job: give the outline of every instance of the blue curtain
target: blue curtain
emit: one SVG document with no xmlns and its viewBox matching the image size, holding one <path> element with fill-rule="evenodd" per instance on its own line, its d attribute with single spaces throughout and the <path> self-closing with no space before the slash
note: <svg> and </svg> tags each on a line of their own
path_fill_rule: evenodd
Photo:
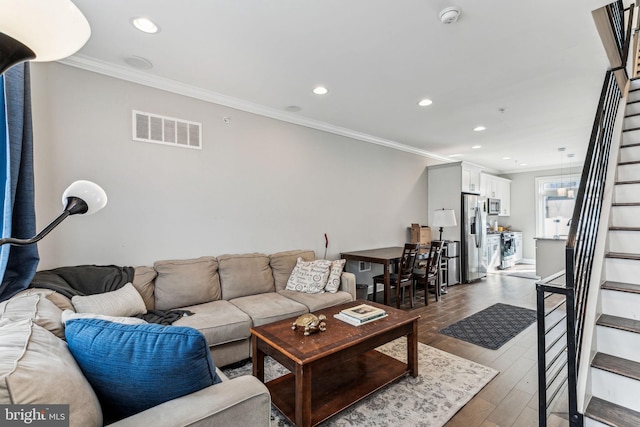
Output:
<svg viewBox="0 0 640 427">
<path fill-rule="evenodd" d="M 0 86 L 2 97 L 0 112 L 0 176 L 3 180 L 0 195 L 3 204 L 2 215 L 2 237 L 29 238 L 36 234 L 34 198 L 33 151 L 31 113 L 29 63 L 23 63 L 13 67 L 3 74 Z M 4 245 L 0 247 L 0 273 L 2 280 L 0 287 L 0 301 L 4 301 L 20 291 L 28 287 L 35 273 L 39 260 L 37 245 L 21 246 Z"/>
</svg>

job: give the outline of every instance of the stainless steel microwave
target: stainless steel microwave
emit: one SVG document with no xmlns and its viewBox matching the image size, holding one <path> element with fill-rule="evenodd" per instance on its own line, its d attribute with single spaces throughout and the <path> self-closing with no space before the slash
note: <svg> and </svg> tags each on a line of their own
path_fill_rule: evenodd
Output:
<svg viewBox="0 0 640 427">
<path fill-rule="evenodd" d="M 488 198 L 487 201 L 487 207 L 488 215 L 498 215 L 500 214 L 501 206 L 501 200 L 496 198 Z"/>
</svg>

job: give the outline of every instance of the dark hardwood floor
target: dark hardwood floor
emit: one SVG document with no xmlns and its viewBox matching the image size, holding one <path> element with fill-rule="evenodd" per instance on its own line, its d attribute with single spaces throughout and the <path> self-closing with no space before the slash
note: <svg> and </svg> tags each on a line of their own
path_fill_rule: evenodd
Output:
<svg viewBox="0 0 640 427">
<path fill-rule="evenodd" d="M 413 310 L 421 315 L 419 326 L 419 341 L 423 343 L 490 367 L 500 371 L 498 375 L 446 424 L 446 427 L 473 427 L 512 426 L 525 427 L 538 425 L 537 396 L 537 347 L 535 323 L 497 350 L 490 350 L 440 334 L 439 330 L 449 325 L 496 303 L 504 303 L 536 310 L 535 280 L 508 276 L 501 274 L 489 274 L 486 278 L 472 284 L 452 286 L 439 302 L 435 302 L 434 295 L 429 293 L 429 304 L 426 308 L 420 294 Z M 562 416 L 552 415 L 549 419 L 549 426 L 568 426 L 568 422 Z M 408 299 L 404 307 L 408 307 Z"/>
</svg>

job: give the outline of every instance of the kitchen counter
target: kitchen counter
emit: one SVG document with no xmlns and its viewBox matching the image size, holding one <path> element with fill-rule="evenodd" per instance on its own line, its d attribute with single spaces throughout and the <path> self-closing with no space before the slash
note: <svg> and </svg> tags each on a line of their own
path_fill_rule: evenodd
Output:
<svg viewBox="0 0 640 427">
<path fill-rule="evenodd" d="M 559 272 L 565 269 L 565 256 L 566 238 L 556 238 L 536 237 L 536 275 L 540 276 L 543 279 Z"/>
</svg>

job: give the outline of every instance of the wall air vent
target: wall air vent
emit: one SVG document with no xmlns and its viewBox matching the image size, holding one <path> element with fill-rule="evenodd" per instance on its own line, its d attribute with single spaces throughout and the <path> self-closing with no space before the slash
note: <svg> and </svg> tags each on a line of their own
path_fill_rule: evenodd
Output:
<svg viewBox="0 0 640 427">
<path fill-rule="evenodd" d="M 179 147 L 197 149 L 202 149 L 202 124 L 200 123 L 173 118 L 150 113 L 133 110 L 133 140 L 137 141 L 169 145 Z"/>
</svg>

